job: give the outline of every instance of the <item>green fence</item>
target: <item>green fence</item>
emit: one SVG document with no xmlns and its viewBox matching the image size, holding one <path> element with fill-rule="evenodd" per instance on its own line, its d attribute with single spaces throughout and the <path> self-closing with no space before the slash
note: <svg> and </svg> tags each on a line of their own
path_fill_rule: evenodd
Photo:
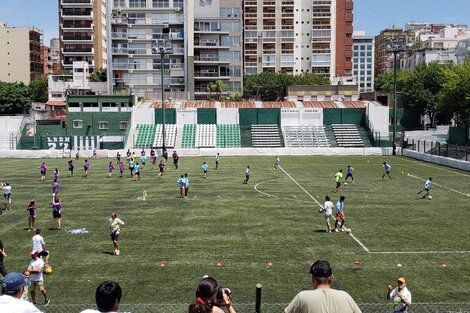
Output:
<svg viewBox="0 0 470 313">
<path fill-rule="evenodd" d="M 242 126 L 248 126 L 260 124 L 273 124 L 280 125 L 281 114 L 281 110 L 279 108 L 253 109 L 244 109 L 240 108 L 239 111 L 239 124 Z"/>
<path fill-rule="evenodd" d="M 165 109 L 165 123 L 168 124 L 176 124 L 176 109 L 172 108 L 167 108 L 169 109 Z M 163 109 L 155 109 L 155 124 L 163 124 Z"/>
<path fill-rule="evenodd" d="M 197 124 L 216 124 L 217 122 L 216 109 L 214 108 L 198 108 L 197 111 Z"/>
<path fill-rule="evenodd" d="M 344 108 L 340 109 L 336 108 L 323 108 L 323 125 L 342 124 L 353 124 L 362 126 L 365 122 L 365 108 Z"/>
<path fill-rule="evenodd" d="M 448 142 L 453 144 L 462 145 L 470 145 L 470 128 L 468 127 L 450 127 L 449 130 L 449 138 Z"/>
</svg>

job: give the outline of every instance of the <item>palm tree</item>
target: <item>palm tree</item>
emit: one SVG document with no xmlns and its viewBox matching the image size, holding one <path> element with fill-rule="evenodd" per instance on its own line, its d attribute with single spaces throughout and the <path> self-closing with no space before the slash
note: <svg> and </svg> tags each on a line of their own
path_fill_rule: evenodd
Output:
<svg viewBox="0 0 470 313">
<path fill-rule="evenodd" d="M 210 94 L 210 99 L 213 99 L 213 93 L 214 93 L 218 96 L 215 98 L 219 101 L 221 100 L 222 94 L 226 89 L 227 91 L 227 85 L 224 81 L 220 80 L 217 80 L 210 83 L 209 84 L 207 88 L 207 90 Z"/>
</svg>

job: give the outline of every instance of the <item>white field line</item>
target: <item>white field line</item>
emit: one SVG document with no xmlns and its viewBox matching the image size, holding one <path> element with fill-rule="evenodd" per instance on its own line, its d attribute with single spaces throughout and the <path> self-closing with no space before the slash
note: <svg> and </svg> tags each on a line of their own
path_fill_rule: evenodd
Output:
<svg viewBox="0 0 470 313">
<path fill-rule="evenodd" d="M 280 166 L 278 166 L 295 184 L 299 187 L 315 202 L 322 208 L 323 208 L 322 204 L 313 196 L 306 190 L 293 178 Z M 357 238 L 350 232 L 349 235 L 352 238 L 368 253 L 370 253 L 370 250 Z"/>
<path fill-rule="evenodd" d="M 470 177 L 470 175 L 459 172 L 445 168 L 444 166 L 436 166 L 413 160 L 410 160 L 410 159 L 406 157 L 403 157 L 399 159 L 401 159 L 408 162 L 418 164 L 422 166 L 425 166 L 433 168 L 440 170 L 449 172 L 455 174 L 463 176 Z"/>
<path fill-rule="evenodd" d="M 468 196 L 468 193 L 466 194 L 462 192 L 456 190 L 439 184 L 432 182 L 432 185 L 434 185 L 453 192 L 464 196 Z M 411 174 L 407 173 L 407 177 L 408 176 L 421 181 L 426 181 L 426 180 Z"/>
<path fill-rule="evenodd" d="M 286 197 L 282 197 L 275 195 L 266 193 L 258 189 L 258 186 L 262 184 L 270 181 L 275 179 L 269 179 L 271 180 L 266 180 L 258 183 L 254 186 L 254 190 L 266 196 L 280 199 L 294 201 L 302 202 L 311 203 L 310 201 L 295 199 Z"/>
<path fill-rule="evenodd" d="M 463 254 L 470 253 L 470 251 L 466 250 L 462 250 L 464 251 L 388 251 L 378 252 L 380 251 L 374 252 L 370 252 L 368 253 L 375 254 Z"/>
</svg>

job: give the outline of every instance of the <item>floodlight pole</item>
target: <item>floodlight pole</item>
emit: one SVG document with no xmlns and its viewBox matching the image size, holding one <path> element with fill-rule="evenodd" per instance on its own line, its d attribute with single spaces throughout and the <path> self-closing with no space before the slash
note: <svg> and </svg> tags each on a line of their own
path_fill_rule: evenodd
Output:
<svg viewBox="0 0 470 313">
<path fill-rule="evenodd" d="M 164 39 L 160 39 L 155 41 L 154 45 L 152 48 L 152 54 L 159 54 L 161 59 L 161 88 L 162 110 L 162 151 L 164 151 L 166 147 L 165 136 L 166 133 L 165 128 L 166 122 L 164 96 L 164 57 L 167 55 L 173 54 L 173 49 L 171 46 L 167 46 L 167 41 Z"/>
</svg>

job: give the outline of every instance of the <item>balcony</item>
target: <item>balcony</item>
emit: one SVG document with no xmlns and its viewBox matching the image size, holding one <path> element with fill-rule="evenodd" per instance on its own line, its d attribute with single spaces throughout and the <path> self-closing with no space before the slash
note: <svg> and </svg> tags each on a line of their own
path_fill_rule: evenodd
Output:
<svg viewBox="0 0 470 313">
<path fill-rule="evenodd" d="M 245 67 L 257 67 L 258 65 L 258 63 L 254 62 L 245 62 Z"/>
<path fill-rule="evenodd" d="M 244 17 L 246 18 L 244 19 L 256 19 L 258 15 L 257 13 L 245 13 Z"/>
<path fill-rule="evenodd" d="M 93 44 L 93 36 L 61 36 L 61 38 L 65 45 L 66 44 Z"/>
<path fill-rule="evenodd" d="M 263 6 L 265 7 L 268 6 L 274 6 L 276 5 L 276 1 L 268 0 L 264 0 L 263 2 Z"/>
<path fill-rule="evenodd" d="M 249 1 L 245 1 L 244 5 L 247 6 L 257 6 L 257 1 L 255 0 L 247 0 Z"/>
<path fill-rule="evenodd" d="M 64 32 L 81 31 L 92 31 L 94 26 L 93 23 L 91 23 L 87 25 L 85 24 L 73 24 L 69 25 L 65 24 L 60 24 L 61 27 Z"/>
<path fill-rule="evenodd" d="M 194 56 L 194 63 L 197 64 L 211 64 L 215 63 L 220 64 L 230 64 L 230 61 L 224 60 L 219 60 L 219 56 L 217 55 L 203 55 L 197 56 L 198 55 Z"/>
<path fill-rule="evenodd" d="M 209 39 L 205 40 L 195 40 L 194 44 L 195 48 L 211 49 L 221 49 L 221 48 L 225 49 L 229 49 L 231 47 L 227 46 L 221 46 L 219 40 L 214 40 Z"/>
<path fill-rule="evenodd" d="M 62 7 L 67 8 L 92 8 L 93 4 L 92 5 L 92 0 L 62 0 L 62 4 L 61 2 Z"/>
<path fill-rule="evenodd" d="M 283 0 L 281 4 L 281 6 L 293 6 L 294 4 L 294 0 Z"/>
<path fill-rule="evenodd" d="M 149 51 L 148 52 L 146 48 L 113 48 L 112 51 L 112 53 L 117 55 L 119 54 L 138 55 L 143 55 L 150 54 Z"/>
<path fill-rule="evenodd" d="M 313 2 L 313 6 L 315 7 L 322 6 L 329 6 L 327 7 L 331 6 L 331 0 L 324 0 L 318 1 L 314 0 Z"/>
<path fill-rule="evenodd" d="M 82 11 L 84 10 L 77 10 L 65 9 L 60 11 L 60 17 L 64 20 L 93 20 L 93 12 L 88 10 Z"/>
<path fill-rule="evenodd" d="M 195 79 L 200 80 L 209 80 L 209 81 L 221 79 L 230 79 L 230 76 L 229 76 L 226 74 L 221 73 L 217 72 L 200 72 L 196 71 L 195 74 Z M 228 76 L 221 76 L 223 75 L 227 75 Z"/>
<path fill-rule="evenodd" d="M 294 18 L 294 13 L 292 12 L 283 12 L 282 14 L 282 18 Z"/>
<path fill-rule="evenodd" d="M 331 18 L 331 13 L 329 12 L 313 12 L 312 17 L 315 19 L 324 19 L 329 18 L 327 19 Z"/>
<path fill-rule="evenodd" d="M 80 49 L 71 49 L 66 47 L 61 49 L 62 53 L 64 56 L 73 55 L 93 55 L 94 53 L 94 49 L 90 47 L 88 48 L 85 47 Z"/>
</svg>

